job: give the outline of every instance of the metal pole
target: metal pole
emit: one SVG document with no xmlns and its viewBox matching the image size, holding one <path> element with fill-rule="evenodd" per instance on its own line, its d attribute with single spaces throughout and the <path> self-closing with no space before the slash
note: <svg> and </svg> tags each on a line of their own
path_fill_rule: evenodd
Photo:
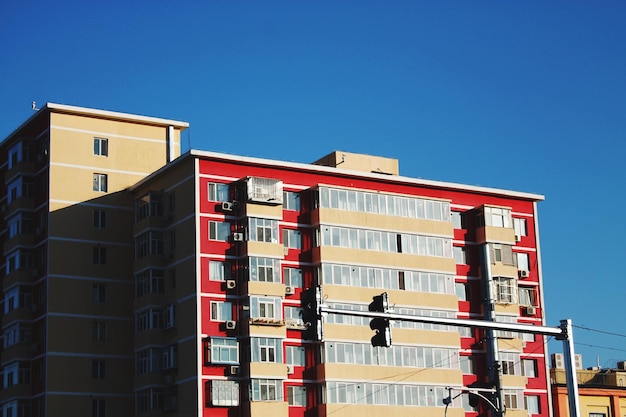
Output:
<svg viewBox="0 0 626 417">
<path fill-rule="evenodd" d="M 566 383 L 568 395 L 569 415 L 571 417 L 580 417 L 580 408 L 577 377 L 575 364 L 574 347 L 572 325 L 571 319 L 566 320 L 561 320 L 561 328 L 564 333 L 556 339 L 562 339 L 565 364 L 566 379 Z"/>
</svg>

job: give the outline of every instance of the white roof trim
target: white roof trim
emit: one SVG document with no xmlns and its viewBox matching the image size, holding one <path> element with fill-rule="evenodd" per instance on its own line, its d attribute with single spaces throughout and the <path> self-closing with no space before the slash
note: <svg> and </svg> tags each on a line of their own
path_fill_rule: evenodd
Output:
<svg viewBox="0 0 626 417">
<path fill-rule="evenodd" d="M 176 121 L 174 120 L 145 116 L 137 115 L 126 113 L 94 109 L 67 105 L 52 103 L 47 103 L 42 111 L 46 108 L 52 111 L 56 111 L 80 114 L 90 115 L 109 118 L 124 120 L 141 122 L 145 123 L 169 126 L 173 126 L 181 128 L 189 128 L 189 122 Z"/>
<path fill-rule="evenodd" d="M 508 190 L 446 182 L 392 175 L 372 173 L 330 167 L 326 166 L 282 161 L 212 152 L 191 149 L 188 153 L 193 156 L 218 159 L 230 161 L 290 168 L 299 170 L 337 174 L 395 182 L 463 191 L 471 191 L 479 193 L 492 194 L 510 197 L 526 199 L 536 201 L 543 201 L 545 197 L 539 194 L 530 193 Z"/>
</svg>

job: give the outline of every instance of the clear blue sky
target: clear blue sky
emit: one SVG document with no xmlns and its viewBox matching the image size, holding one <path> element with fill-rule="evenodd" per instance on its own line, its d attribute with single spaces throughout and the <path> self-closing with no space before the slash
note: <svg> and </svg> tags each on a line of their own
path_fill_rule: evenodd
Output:
<svg viewBox="0 0 626 417">
<path fill-rule="evenodd" d="M 0 137 L 4 137 L 31 115 L 30 101 L 60 103 L 190 121 L 191 148 L 308 163 L 336 149 L 399 158 L 402 175 L 540 193 L 547 197 L 539 206 L 548 325 L 558 325 L 559 319 L 573 318 L 574 324 L 624 335 L 623 309 L 626 292 L 625 208 L 626 76 L 626 1 L 559 1 L 543 2 L 509 1 L 209 1 L 0 1 Z M 583 353 L 585 366 L 594 365 L 598 355 L 602 366 L 626 359 L 626 338 L 576 328 L 577 352 Z M 560 344 L 551 343 L 551 351 L 560 351 Z"/>
</svg>

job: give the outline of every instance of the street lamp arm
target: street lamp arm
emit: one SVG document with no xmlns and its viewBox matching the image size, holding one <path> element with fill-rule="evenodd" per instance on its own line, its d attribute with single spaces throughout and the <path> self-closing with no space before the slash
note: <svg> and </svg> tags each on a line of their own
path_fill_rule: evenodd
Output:
<svg viewBox="0 0 626 417">
<path fill-rule="evenodd" d="M 449 395 L 445 399 L 444 397 L 443 402 L 445 405 L 444 417 L 447 417 L 447 411 L 448 407 L 452 402 L 455 399 L 464 394 L 471 394 L 476 395 L 480 397 L 492 407 L 494 411 L 498 412 L 500 411 L 496 405 L 488 398 L 482 394 L 477 390 L 473 390 L 469 389 L 461 390 L 461 392 L 453 397 L 451 393 L 452 389 L 451 387 L 448 387 Z M 504 416 L 506 411 L 505 407 L 503 407 L 502 414 Z"/>
</svg>

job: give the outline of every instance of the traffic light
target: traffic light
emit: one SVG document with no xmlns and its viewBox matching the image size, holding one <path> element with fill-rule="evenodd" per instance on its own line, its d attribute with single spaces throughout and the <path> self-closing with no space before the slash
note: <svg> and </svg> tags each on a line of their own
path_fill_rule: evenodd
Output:
<svg viewBox="0 0 626 417">
<path fill-rule="evenodd" d="M 370 328 L 377 333 L 371 338 L 371 346 L 390 347 L 392 343 L 390 324 L 389 318 L 375 317 L 370 320 Z M 387 313 L 389 310 L 388 293 L 385 292 L 380 295 L 373 297 L 373 301 L 369 306 L 369 311 L 374 312 Z"/>
<path fill-rule="evenodd" d="M 306 327 L 303 333 L 303 338 L 308 340 L 321 341 L 323 340 L 323 320 L 320 307 L 322 303 L 321 286 L 317 286 L 313 288 L 308 288 L 301 293 L 302 318 Z"/>
</svg>

